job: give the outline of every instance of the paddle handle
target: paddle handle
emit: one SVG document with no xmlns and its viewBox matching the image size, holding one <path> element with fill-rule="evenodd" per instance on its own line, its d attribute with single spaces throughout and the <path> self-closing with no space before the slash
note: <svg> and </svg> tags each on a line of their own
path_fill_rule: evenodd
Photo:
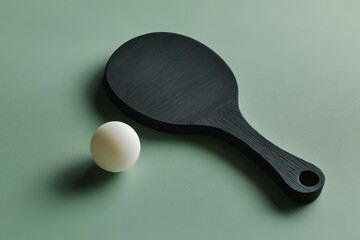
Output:
<svg viewBox="0 0 360 240">
<path fill-rule="evenodd" d="M 251 158 L 257 161 L 281 188 L 290 198 L 297 201 L 306 203 L 315 200 L 320 194 L 325 182 L 325 177 L 321 170 L 316 166 L 297 157 L 281 149 L 266 139 L 249 125 L 239 111 L 237 99 L 233 98 L 214 110 L 204 117 L 196 122 L 196 124 L 211 127 L 208 131 L 221 138 L 242 149 L 251 156 Z"/>
</svg>

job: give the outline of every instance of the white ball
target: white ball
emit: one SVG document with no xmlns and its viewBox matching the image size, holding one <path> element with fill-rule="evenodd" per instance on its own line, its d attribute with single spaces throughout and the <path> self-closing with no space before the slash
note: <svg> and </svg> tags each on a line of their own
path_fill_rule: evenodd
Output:
<svg viewBox="0 0 360 240">
<path fill-rule="evenodd" d="M 116 121 L 111 121 L 113 122 L 108 122 L 100 126 L 94 133 L 91 140 L 90 147 L 91 154 L 94 161 L 98 166 L 107 171 L 112 172 L 120 172 L 128 169 L 135 163 L 139 156 L 140 152 L 140 141 L 138 136 L 134 129 L 125 123 Z"/>
</svg>

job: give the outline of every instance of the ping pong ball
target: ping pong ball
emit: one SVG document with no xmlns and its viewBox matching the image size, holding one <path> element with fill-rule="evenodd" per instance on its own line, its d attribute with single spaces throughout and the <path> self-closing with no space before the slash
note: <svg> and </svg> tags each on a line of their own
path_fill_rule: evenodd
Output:
<svg viewBox="0 0 360 240">
<path fill-rule="evenodd" d="M 140 152 L 140 141 L 138 136 L 134 129 L 125 123 L 116 121 L 111 121 L 113 122 L 108 122 L 100 126 L 94 133 L 91 139 L 90 145 L 90 149 L 92 157 L 95 163 L 101 168 L 107 171 L 112 172 L 119 172 L 124 171 L 131 167 L 137 160 L 139 156 Z"/>
</svg>

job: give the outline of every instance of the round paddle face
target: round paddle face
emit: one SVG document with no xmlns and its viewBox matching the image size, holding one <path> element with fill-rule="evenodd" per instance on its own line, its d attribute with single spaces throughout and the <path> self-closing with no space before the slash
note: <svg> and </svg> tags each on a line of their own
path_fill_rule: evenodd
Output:
<svg viewBox="0 0 360 240">
<path fill-rule="evenodd" d="M 237 97 L 238 93 L 236 80 L 230 69 L 220 57 L 206 46 L 190 38 L 181 35 L 170 33 L 151 33 L 130 40 L 117 49 L 108 61 L 105 73 L 107 90 L 114 101 L 137 120 L 159 130 L 184 133 L 204 133 L 213 135 L 228 141 L 235 146 L 243 147 L 273 178 L 290 197 L 300 202 L 310 202 L 318 197 L 326 179 L 319 168 L 277 147 L 262 136 L 248 124 L 239 111 Z"/>
<path fill-rule="evenodd" d="M 225 62 L 214 52 L 209 48 L 197 41 L 188 37 L 172 33 L 149 33 L 135 38 L 125 43 L 116 50 L 107 63 L 105 74 L 106 82 L 109 91 L 113 98 L 129 110 L 150 120 L 154 120 L 174 125 L 190 125 L 224 103 L 231 98 L 237 98 L 238 93 L 236 80 L 232 72 Z"/>
</svg>

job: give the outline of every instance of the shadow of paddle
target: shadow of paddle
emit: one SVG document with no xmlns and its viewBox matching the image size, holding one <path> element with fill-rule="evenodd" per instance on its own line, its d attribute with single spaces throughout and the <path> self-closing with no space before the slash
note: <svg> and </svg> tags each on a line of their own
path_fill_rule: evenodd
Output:
<svg viewBox="0 0 360 240">
<path fill-rule="evenodd" d="M 284 213 L 290 213 L 295 211 L 304 205 L 300 203 L 294 201 L 288 198 L 288 197 L 275 183 L 254 161 L 239 150 L 234 148 L 229 144 L 214 137 L 210 136 L 204 136 L 190 135 L 185 137 L 187 141 L 189 141 L 212 152 L 217 155 L 221 158 L 225 160 L 254 183 L 261 191 L 271 202 L 273 207 L 280 211 Z"/>
</svg>

